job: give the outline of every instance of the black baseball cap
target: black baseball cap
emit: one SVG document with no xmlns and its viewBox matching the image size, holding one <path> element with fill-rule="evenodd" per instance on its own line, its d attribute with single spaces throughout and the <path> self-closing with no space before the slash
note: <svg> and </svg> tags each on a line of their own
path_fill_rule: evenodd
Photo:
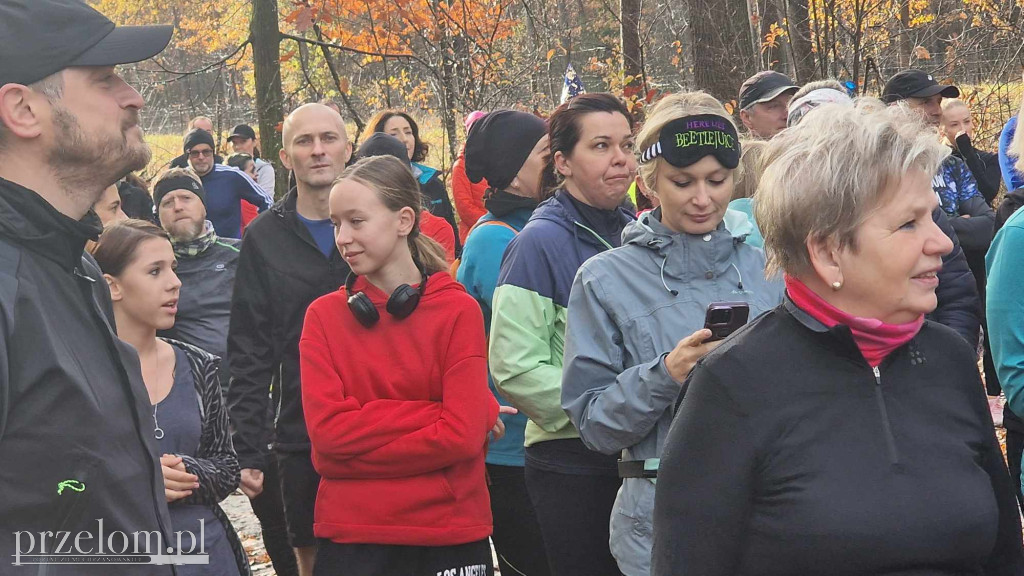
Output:
<svg viewBox="0 0 1024 576">
<path fill-rule="evenodd" d="M 740 88 L 739 97 L 739 109 L 744 110 L 755 104 L 770 101 L 786 91 L 796 92 L 798 88 L 788 76 L 774 71 L 762 71 L 744 81 Z"/>
<path fill-rule="evenodd" d="M 66 68 L 77 66 L 107 66 L 137 62 L 153 57 L 164 49 L 169 42 L 173 31 L 171 26 L 117 26 L 103 15 L 80 0 L 1 0 L 0 5 L 0 86 L 11 83 L 28 85 Z"/>
<path fill-rule="evenodd" d="M 245 124 L 235 125 L 227 139 L 230 141 L 236 137 L 255 140 L 256 136 L 254 129 L 248 125 Z"/>
<path fill-rule="evenodd" d="M 927 98 L 939 94 L 946 98 L 957 98 L 961 93 L 956 86 L 939 84 L 931 75 L 916 69 L 908 69 L 893 75 L 885 84 L 882 95 L 882 100 L 887 103 L 891 103 L 913 97 L 918 98 Z"/>
</svg>

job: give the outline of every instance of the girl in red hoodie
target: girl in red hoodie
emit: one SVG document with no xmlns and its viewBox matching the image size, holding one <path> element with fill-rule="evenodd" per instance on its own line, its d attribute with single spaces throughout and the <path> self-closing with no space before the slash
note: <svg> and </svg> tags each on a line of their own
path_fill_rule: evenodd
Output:
<svg viewBox="0 0 1024 576">
<path fill-rule="evenodd" d="M 352 270 L 344 288 L 316 300 L 308 309 L 300 343 L 303 404 L 315 467 L 322 477 L 316 502 L 314 531 L 319 540 L 315 572 L 317 576 L 401 575 L 406 576 L 491 575 L 493 571 L 488 540 L 492 527 L 484 461 L 488 432 L 500 433 L 499 409 L 487 385 L 483 321 L 479 306 L 449 274 L 440 246 L 419 233 L 420 189 L 410 170 L 394 157 L 380 156 L 361 160 L 344 172 L 330 192 L 330 210 L 338 248 Z"/>
</svg>

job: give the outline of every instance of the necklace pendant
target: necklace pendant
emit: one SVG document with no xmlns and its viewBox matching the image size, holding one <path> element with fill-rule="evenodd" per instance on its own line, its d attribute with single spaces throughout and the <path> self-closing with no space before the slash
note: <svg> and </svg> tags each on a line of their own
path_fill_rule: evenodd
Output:
<svg viewBox="0 0 1024 576">
<path fill-rule="evenodd" d="M 163 438 L 164 436 L 164 432 L 161 427 L 156 427 L 154 430 L 154 434 L 156 439 L 159 440 Z"/>
</svg>

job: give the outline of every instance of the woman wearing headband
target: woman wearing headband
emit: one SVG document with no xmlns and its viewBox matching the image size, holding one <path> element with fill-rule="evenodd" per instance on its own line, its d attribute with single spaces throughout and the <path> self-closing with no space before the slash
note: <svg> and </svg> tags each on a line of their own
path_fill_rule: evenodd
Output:
<svg viewBox="0 0 1024 576">
<path fill-rule="evenodd" d="M 708 304 L 718 301 L 747 302 L 752 318 L 782 301 L 782 281 L 765 281 L 763 252 L 743 242 L 751 227 L 744 214 L 727 210 L 741 153 L 736 130 L 722 104 L 703 92 L 672 94 L 657 104 L 638 136 L 641 163 L 636 180 L 642 191 L 657 197 L 661 206 L 625 228 L 622 247 L 601 254 L 584 263 L 576 276 L 569 300 L 562 392 L 562 404 L 589 449 L 623 457 L 618 471 L 624 479 L 611 516 L 611 550 L 625 576 L 650 575 L 653 506 L 657 465 L 683 383 L 695 362 L 720 343 L 710 341 L 711 331 L 703 328 Z"/>
<path fill-rule="evenodd" d="M 953 244 L 930 216 L 938 201 L 930 182 L 947 151 L 914 112 L 864 99 L 855 105 L 825 104 L 769 142 L 756 210 L 765 241 L 770 272 L 783 271 L 787 298 L 709 354 L 693 369 L 661 458 L 655 502 L 652 575 L 909 575 L 1020 574 L 1022 569 L 1020 514 L 989 414 L 974 348 L 948 328 L 923 318 L 936 306 L 937 273 Z"/>
</svg>

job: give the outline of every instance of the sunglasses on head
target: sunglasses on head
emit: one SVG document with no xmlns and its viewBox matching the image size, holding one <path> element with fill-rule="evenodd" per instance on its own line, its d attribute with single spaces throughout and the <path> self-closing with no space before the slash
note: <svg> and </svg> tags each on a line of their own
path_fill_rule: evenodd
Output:
<svg viewBox="0 0 1024 576">
<path fill-rule="evenodd" d="M 677 168 L 687 167 L 710 155 L 715 157 L 724 168 L 735 169 L 739 163 L 741 152 L 738 135 L 735 126 L 728 120 L 715 114 L 704 114 L 679 118 L 668 123 L 661 130 L 658 141 L 642 153 L 640 159 L 640 163 L 648 163 L 659 157 Z"/>
</svg>

